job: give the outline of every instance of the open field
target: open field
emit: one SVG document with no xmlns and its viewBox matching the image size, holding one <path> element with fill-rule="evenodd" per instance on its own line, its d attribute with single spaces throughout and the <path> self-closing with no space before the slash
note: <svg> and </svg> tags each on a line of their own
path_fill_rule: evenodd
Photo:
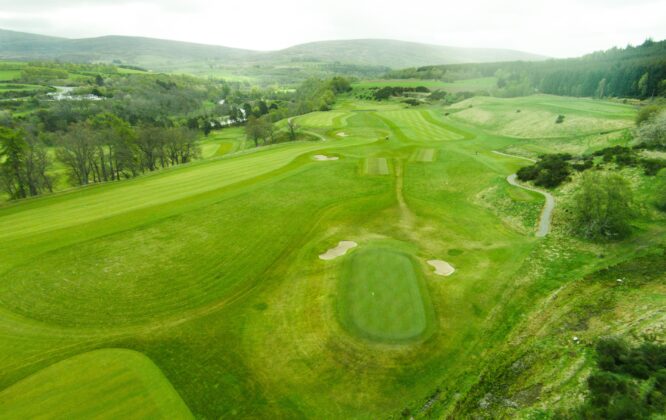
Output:
<svg viewBox="0 0 666 420">
<path fill-rule="evenodd" d="M 616 277 L 585 284 L 583 277 L 641 255 L 657 255 L 664 242 L 664 218 L 647 211 L 637 222 L 633 240 L 602 248 L 572 239 L 561 226 L 556 208 L 553 232 L 541 239 L 535 236 L 544 197 L 508 184 L 505 178 L 530 162 L 492 153 L 498 151 L 529 155 L 567 147 L 584 149 L 614 142 L 599 132 L 630 127 L 635 111 L 631 106 L 593 100 L 538 96 L 512 99 L 474 98 L 451 107 L 407 108 L 400 104 L 340 100 L 335 110 L 295 117 L 299 127 L 320 137 L 318 141 L 298 141 L 255 149 L 244 148 L 240 127 L 215 132 L 202 142 L 203 160 L 126 181 L 77 189 L 0 207 L 0 413 L 14 419 L 71 411 L 77 416 L 140 414 L 156 418 L 303 418 L 397 418 L 401 415 L 464 417 L 479 409 L 483 395 L 505 389 L 516 406 L 497 408 L 507 417 L 526 417 L 541 407 L 539 398 L 559 404 L 549 384 L 560 384 L 574 402 L 580 391 L 591 348 L 570 343 L 574 332 L 589 341 L 618 327 L 642 333 L 663 321 L 663 299 L 654 298 L 665 283 L 641 283 L 611 290 Z M 615 296 L 609 306 L 585 311 L 597 291 Z M 444 260 L 457 270 L 447 278 L 435 274 L 428 261 Z M 320 256 L 343 241 L 356 242 L 344 255 L 324 260 Z M 580 312 L 588 317 L 582 333 L 561 320 Z M 479 372 L 496 372 L 517 381 L 496 386 Z M 639 306 L 648 308 L 639 325 L 624 323 Z M 530 355 L 530 369 L 511 371 L 517 356 Z M 532 399 L 513 397 L 537 384 L 541 384 Z M 636 175 L 639 194 L 647 194 L 651 186 Z M 559 113 L 567 116 L 561 127 L 554 122 Z M 335 160 L 315 160 L 316 155 L 339 157 Z M 95 402 L 83 407 L 75 403 L 84 399 Z M 66 391 L 48 392 L 53 383 Z M 567 191 L 557 191 L 556 199 L 566 198 Z M 574 295 L 570 302 L 552 297 Z M 557 359 L 559 368 L 546 364 Z"/>
</svg>

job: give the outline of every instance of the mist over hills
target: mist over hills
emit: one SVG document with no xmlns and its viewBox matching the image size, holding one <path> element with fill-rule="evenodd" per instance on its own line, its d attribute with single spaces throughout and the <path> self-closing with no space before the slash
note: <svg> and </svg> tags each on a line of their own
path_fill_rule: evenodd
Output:
<svg viewBox="0 0 666 420">
<path fill-rule="evenodd" d="M 297 62 L 318 63 L 334 63 L 347 65 L 398 68 L 427 65 L 524 60 L 529 61 L 541 60 L 547 57 L 525 52 L 503 49 L 451 47 L 393 40 L 375 39 L 341 40 L 306 43 L 275 51 L 257 51 L 220 46 L 132 36 L 107 36 L 91 38 L 71 39 L 4 30 L 0 30 L 0 59 L 27 60 L 56 60 L 78 62 L 118 62 L 145 67 L 149 69 L 165 71 L 177 69 L 195 63 L 205 63 L 209 65 L 240 66 L 288 64 Z"/>
</svg>

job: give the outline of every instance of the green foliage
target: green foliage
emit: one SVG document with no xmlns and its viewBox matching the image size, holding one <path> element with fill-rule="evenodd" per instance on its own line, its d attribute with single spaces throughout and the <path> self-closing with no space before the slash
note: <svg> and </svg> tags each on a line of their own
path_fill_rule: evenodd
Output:
<svg viewBox="0 0 666 420">
<path fill-rule="evenodd" d="M 657 191 L 655 199 L 655 204 L 658 209 L 666 213 L 666 176 L 661 176 L 658 182 Z"/>
<path fill-rule="evenodd" d="M 628 182 L 618 174 L 596 171 L 584 173 L 577 191 L 573 199 L 570 220 L 573 231 L 581 237 L 593 240 L 611 240 L 624 238 L 630 234 L 631 230 L 630 223 L 634 215 L 633 204 L 633 194 Z"/>
<path fill-rule="evenodd" d="M 527 94 L 528 89 L 550 94 L 584 97 L 610 97 L 645 98 L 657 95 L 666 95 L 662 81 L 666 80 L 666 41 L 648 42 L 636 47 L 615 48 L 605 51 L 600 51 L 578 58 L 551 60 L 536 62 L 520 61 L 473 64 L 458 64 L 422 67 L 419 71 L 407 70 L 404 74 L 414 77 L 423 74 L 437 73 L 439 78 L 451 80 L 494 76 L 499 73 L 501 75 L 500 92 L 507 87 L 517 89 L 517 94 Z M 399 77 L 401 73 L 393 73 L 391 77 Z"/>
<path fill-rule="evenodd" d="M 654 413 L 663 413 L 666 408 L 664 396 L 666 392 L 666 345 L 649 342 L 645 342 L 636 347 L 630 347 L 623 339 L 611 337 L 601 339 L 597 342 L 596 351 L 598 362 L 598 370 L 592 373 L 587 380 L 589 394 L 582 405 L 572 413 L 574 417 L 614 419 L 647 419 Z"/>
<path fill-rule="evenodd" d="M 650 120 L 652 118 L 663 110 L 664 110 L 664 107 L 659 105 L 647 105 L 640 108 L 636 116 L 635 121 L 637 126 L 639 126 L 643 123 Z"/>
<path fill-rule="evenodd" d="M 564 122 L 565 116 L 560 114 L 557 118 L 555 122 L 556 124 L 560 124 Z"/>
<path fill-rule="evenodd" d="M 636 139 L 640 146 L 652 149 L 662 149 L 666 150 L 666 110 L 654 111 L 649 118 L 641 123 L 641 124 L 637 129 L 635 135 Z"/>
<path fill-rule="evenodd" d="M 21 128 L 14 129 L 6 127 L 0 127 L 0 190 L 5 192 L 13 199 L 25 198 L 29 196 L 35 196 L 46 190 L 52 191 L 53 179 L 48 173 L 51 163 L 42 140 L 33 133 Z"/>
<path fill-rule="evenodd" d="M 430 91 L 427 87 L 423 86 L 407 87 L 409 86 L 385 86 L 380 88 L 374 89 L 372 95 L 373 99 L 379 101 L 386 100 L 394 96 L 402 96 L 406 93 L 429 93 Z"/>
<path fill-rule="evenodd" d="M 591 155 L 596 156 L 601 156 L 604 163 L 613 163 L 620 167 L 636 165 L 638 159 L 634 150 L 628 147 L 620 146 L 613 146 L 596 151 Z"/>
<path fill-rule="evenodd" d="M 521 168 L 517 173 L 518 178 L 522 181 L 533 181 L 535 185 L 542 186 L 548 188 L 553 188 L 558 186 L 568 179 L 571 171 L 571 166 L 569 162 L 573 157 L 569 154 L 552 154 L 541 156 L 539 161 L 533 165 Z"/>
<path fill-rule="evenodd" d="M 331 88 L 335 94 L 339 94 L 348 92 L 352 90 L 351 84 L 348 79 L 338 76 L 334 76 L 336 77 L 331 78 L 330 83 Z"/>
</svg>

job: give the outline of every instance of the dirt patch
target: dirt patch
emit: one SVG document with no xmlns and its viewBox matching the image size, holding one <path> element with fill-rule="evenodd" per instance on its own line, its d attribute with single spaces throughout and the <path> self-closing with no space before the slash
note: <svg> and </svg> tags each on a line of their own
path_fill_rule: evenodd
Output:
<svg viewBox="0 0 666 420">
<path fill-rule="evenodd" d="M 455 268 L 446 262 L 441 260 L 428 260 L 427 263 L 431 266 L 435 268 L 435 274 L 442 276 L 449 276 L 455 272 Z"/>
<path fill-rule="evenodd" d="M 331 157 L 323 155 L 314 155 L 313 158 L 314 160 L 319 161 L 334 161 L 340 159 L 337 157 L 333 156 Z"/>
<path fill-rule="evenodd" d="M 337 246 L 328 250 L 324 253 L 319 255 L 319 258 L 323 260 L 332 260 L 338 257 L 345 255 L 348 250 L 354 248 L 359 245 L 355 241 L 340 241 Z"/>
</svg>

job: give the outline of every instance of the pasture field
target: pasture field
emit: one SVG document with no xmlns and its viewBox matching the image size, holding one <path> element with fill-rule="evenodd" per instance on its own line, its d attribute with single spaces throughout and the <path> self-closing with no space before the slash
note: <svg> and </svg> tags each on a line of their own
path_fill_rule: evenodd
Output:
<svg viewBox="0 0 666 420">
<path fill-rule="evenodd" d="M 577 399 L 592 361 L 590 346 L 572 344 L 574 333 L 590 344 L 595 337 L 616 331 L 647 332 L 663 321 L 663 282 L 639 282 L 620 289 L 604 274 L 592 283 L 584 280 L 599 270 L 664 251 L 664 218 L 648 210 L 640 215 L 631 241 L 602 247 L 575 240 L 564 229 L 557 206 L 552 234 L 540 239 L 534 236 L 544 197 L 509 185 L 505 178 L 529 162 L 492 151 L 529 155 L 569 147 L 583 150 L 618 141 L 601 132 L 629 127 L 635 112 L 632 106 L 592 100 L 538 96 L 512 99 L 475 98 L 452 107 L 407 108 L 400 104 L 341 100 L 334 110 L 296 117 L 297 124 L 314 139 L 246 150 L 240 127 L 215 132 L 202 142 L 203 160 L 122 182 L 87 187 L 0 206 L 0 412 L 3 418 L 18 419 L 58 414 L 72 418 L 134 415 L 155 418 L 382 418 L 490 415 L 479 403 L 488 393 L 498 396 L 492 414 L 525 418 Z M 344 240 L 359 244 L 340 257 L 325 261 L 318 257 Z M 456 269 L 452 276 L 438 276 L 426 262 L 444 260 Z M 592 311 L 583 305 L 595 301 L 598 292 L 614 296 Z M 634 173 L 638 194 L 650 194 L 651 184 Z M 581 323 L 562 321 L 585 313 L 585 330 L 576 330 Z M 556 199 L 567 199 L 567 189 L 555 190 Z M 627 322 L 640 307 L 641 322 Z M 563 127 L 554 125 L 558 114 L 566 115 Z M 336 156 L 337 160 L 315 160 L 315 155 Z M 516 403 L 502 406 L 502 397 Z"/>
</svg>

